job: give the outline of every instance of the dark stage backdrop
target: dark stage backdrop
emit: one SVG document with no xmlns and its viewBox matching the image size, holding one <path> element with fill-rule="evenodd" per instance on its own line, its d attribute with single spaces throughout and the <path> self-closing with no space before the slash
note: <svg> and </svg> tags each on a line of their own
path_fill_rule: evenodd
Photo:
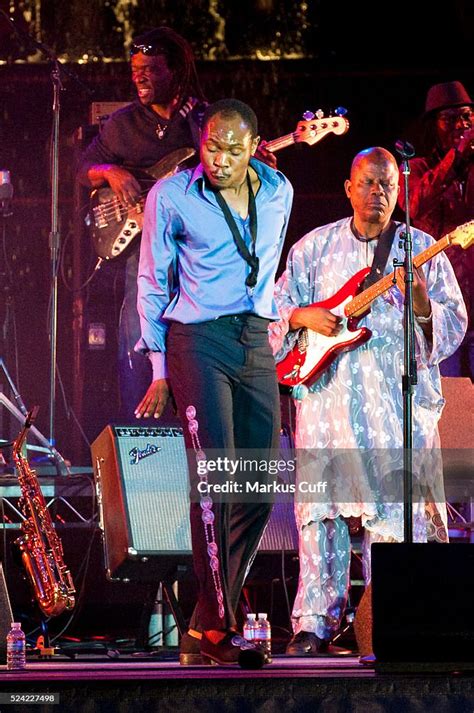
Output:
<svg viewBox="0 0 474 713">
<path fill-rule="evenodd" d="M 342 188 L 355 152 L 374 144 L 392 149 L 396 138 L 408 138 L 418 145 L 415 120 L 422 112 L 426 89 L 435 82 L 459 79 L 474 94 L 474 74 L 471 61 L 473 23 L 471 3 L 456 1 L 443 13 L 434 13 L 429 4 L 400 2 L 388 23 L 367 3 L 350 6 L 326 2 L 291 2 L 287 0 L 245 0 L 241 3 L 165 1 L 125 3 L 114 0 L 21 2 L 0 1 L 0 9 L 12 8 L 21 29 L 34 33 L 58 53 L 83 84 L 64 76 L 61 97 L 60 148 L 60 195 L 61 271 L 59 285 L 58 364 L 63 389 L 58 385 L 56 434 L 59 450 L 77 466 L 89 463 L 89 450 L 74 417 L 73 406 L 85 437 L 92 441 L 117 414 L 116 326 L 121 294 L 121 272 L 112 264 L 100 270 L 88 287 L 75 293 L 70 289 L 88 277 L 96 260 L 83 228 L 86 200 L 73 184 L 77 155 L 88 139 L 89 111 L 92 102 L 130 100 L 133 95 L 124 48 L 134 32 L 164 23 L 174 27 L 192 42 L 198 61 L 198 69 L 208 100 L 234 95 L 252 105 L 259 117 L 262 137 L 270 139 L 292 131 L 304 110 L 347 108 L 351 128 L 345 136 L 329 136 L 312 148 L 301 143 L 278 153 L 279 168 L 286 173 L 295 186 L 295 203 L 285 249 L 310 229 L 350 213 Z M 52 105 L 50 67 L 14 33 L 3 15 L 0 19 L 0 143 L 0 168 L 10 169 L 14 188 L 13 216 L 6 219 L 1 238 L 0 352 L 27 405 L 40 404 L 39 428 L 48 435 L 49 353 L 47 325 L 50 278 L 48 235 L 50 229 L 49 164 Z M 100 349 L 88 347 L 88 335 L 95 325 L 105 326 L 105 345 Z M 0 438 L 16 433 L 17 423 L 1 410 Z"/>
</svg>

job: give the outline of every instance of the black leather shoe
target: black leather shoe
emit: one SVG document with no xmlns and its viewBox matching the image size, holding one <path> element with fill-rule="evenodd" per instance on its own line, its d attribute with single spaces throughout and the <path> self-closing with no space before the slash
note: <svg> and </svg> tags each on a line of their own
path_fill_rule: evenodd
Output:
<svg viewBox="0 0 474 713">
<path fill-rule="evenodd" d="M 228 665 L 239 664 L 242 668 L 251 669 L 257 669 L 262 667 L 265 662 L 265 655 L 262 649 L 247 641 L 235 631 L 231 630 L 226 633 L 224 637 L 220 642 L 216 644 L 209 640 L 204 633 L 201 642 L 201 654 L 204 663 L 215 663 L 219 665 Z"/>
<path fill-rule="evenodd" d="M 183 634 L 180 643 L 179 664 L 181 665 L 187 666 L 206 665 L 201 654 L 201 639 L 191 635 L 187 632 Z"/>
<path fill-rule="evenodd" d="M 332 645 L 328 640 L 321 639 L 311 632 L 300 631 L 292 637 L 286 649 L 286 654 L 290 656 L 308 657 L 327 656 L 334 656 L 349 655 L 352 653 L 350 650 Z"/>
</svg>

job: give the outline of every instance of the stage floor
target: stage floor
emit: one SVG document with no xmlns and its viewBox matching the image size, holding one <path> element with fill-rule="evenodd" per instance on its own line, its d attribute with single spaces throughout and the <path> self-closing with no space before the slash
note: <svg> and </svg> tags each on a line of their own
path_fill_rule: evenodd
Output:
<svg viewBox="0 0 474 713">
<path fill-rule="evenodd" d="M 73 661 L 61 657 L 57 660 L 29 660 L 25 671 L 17 672 L 7 671 L 5 666 L 0 667 L 0 683 L 7 681 L 78 680 L 85 679 L 94 680 L 171 679 L 226 679 L 320 677 L 372 677 L 376 675 L 375 669 L 359 664 L 359 656 L 299 658 L 280 655 L 274 656 L 272 663 L 256 671 L 243 670 L 238 666 L 180 666 L 176 656 L 169 660 L 161 660 L 151 654 L 137 654 L 133 656 L 127 655 L 114 660 L 101 658 L 82 656 Z"/>
<path fill-rule="evenodd" d="M 353 713 L 418 713 L 423 710 L 432 713 L 471 713 L 474 709 L 474 671 L 463 671 L 456 665 L 441 667 L 427 664 L 415 670 L 384 672 L 360 664 L 358 656 L 336 657 L 300 658 L 277 655 L 271 664 L 258 671 L 249 671 L 234 667 L 203 666 L 180 667 L 176 655 L 165 660 L 147 655 L 127 655 L 114 660 L 82 655 L 73 661 L 60 658 L 47 661 L 29 660 L 25 672 L 7 672 L 5 666 L 0 669 L 0 711 L 64 711 L 68 713 L 140 713 L 144 712 L 175 713 L 179 711 L 233 713 L 281 713 L 294 712 Z M 47 696 L 55 695 L 55 704 L 48 702 Z M 13 692 L 17 697 L 7 700 Z M 37 697 L 35 706 L 31 699 Z"/>
</svg>

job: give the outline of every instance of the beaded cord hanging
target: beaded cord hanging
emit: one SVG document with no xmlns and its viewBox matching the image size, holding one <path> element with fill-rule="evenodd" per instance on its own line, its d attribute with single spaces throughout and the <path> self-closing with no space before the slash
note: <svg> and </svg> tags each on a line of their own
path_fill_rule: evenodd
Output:
<svg viewBox="0 0 474 713">
<path fill-rule="evenodd" d="M 222 589 L 220 574 L 220 564 L 218 556 L 218 546 L 215 540 L 215 535 L 214 524 L 215 516 L 212 510 L 213 503 L 212 498 L 208 495 L 201 495 L 200 500 L 200 506 L 202 510 L 201 518 L 204 525 L 208 556 L 218 603 L 218 611 L 220 619 L 224 619 L 225 614 L 224 605 L 224 597 Z M 196 408 L 191 404 L 186 410 L 186 417 L 188 421 L 188 430 L 191 436 L 194 451 L 197 463 L 204 461 L 206 462 L 206 454 L 201 447 L 198 433 L 199 425 L 196 419 Z M 200 482 L 207 485 L 208 481 L 207 470 L 199 469 L 205 472 L 199 475 Z M 199 488 L 201 492 L 207 492 L 208 488 Z"/>
</svg>

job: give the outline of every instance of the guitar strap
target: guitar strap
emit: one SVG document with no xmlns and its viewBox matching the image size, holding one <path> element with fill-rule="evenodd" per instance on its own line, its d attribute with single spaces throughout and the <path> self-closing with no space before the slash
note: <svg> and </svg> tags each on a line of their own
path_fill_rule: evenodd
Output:
<svg viewBox="0 0 474 713">
<path fill-rule="evenodd" d="M 398 225 L 395 221 L 391 221 L 388 227 L 381 234 L 377 240 L 377 244 L 375 248 L 374 256 L 370 272 L 361 284 L 358 291 L 359 293 L 371 286 L 383 276 Z M 357 234 L 351 220 L 351 228 L 355 235 Z"/>
</svg>

